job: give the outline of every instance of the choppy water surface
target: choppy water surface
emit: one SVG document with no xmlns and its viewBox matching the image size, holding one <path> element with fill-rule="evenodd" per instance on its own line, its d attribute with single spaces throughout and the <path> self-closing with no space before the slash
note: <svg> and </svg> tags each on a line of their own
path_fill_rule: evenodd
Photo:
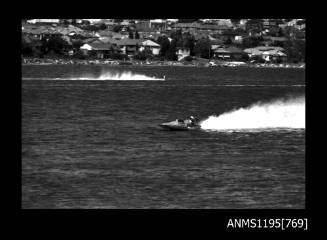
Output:
<svg viewBox="0 0 327 240">
<path fill-rule="evenodd" d="M 300 117 L 304 109 L 305 89 L 304 69 L 209 68 L 182 67 L 94 66 L 22 66 L 22 208 L 257 208 L 305 208 L 305 130 Z M 165 131 L 158 128 L 159 123 L 189 116 L 194 114 L 204 122 L 203 129 L 191 131 Z M 258 119 L 267 128 L 259 128 L 258 124 L 245 124 L 247 118 Z M 222 126 L 227 120 L 234 124 L 231 129 Z M 146 81 L 140 81 L 140 76 L 147 77 Z M 274 121 L 266 122 L 274 116 Z"/>
</svg>

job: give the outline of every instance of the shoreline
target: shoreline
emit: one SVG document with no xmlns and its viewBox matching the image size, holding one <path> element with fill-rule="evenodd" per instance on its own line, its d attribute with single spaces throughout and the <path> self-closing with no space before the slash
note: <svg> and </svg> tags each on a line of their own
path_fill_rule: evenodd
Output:
<svg viewBox="0 0 327 240">
<path fill-rule="evenodd" d="M 239 64 L 236 62 L 223 61 L 211 60 L 207 60 L 207 62 L 201 62 L 197 61 L 191 62 L 165 61 L 129 61 L 107 60 L 89 60 L 71 59 L 67 59 L 55 58 L 57 59 L 47 58 L 42 59 L 40 58 L 22 58 L 22 65 L 85 65 L 95 65 L 118 66 L 140 66 L 144 67 L 159 66 L 165 66 L 169 67 L 172 66 L 195 67 L 209 67 L 213 68 L 220 67 L 226 68 L 224 67 L 243 67 L 266 68 L 301 68 L 305 69 L 305 63 L 243 63 Z M 210 65 L 209 62 L 214 62 L 216 65 Z"/>
</svg>

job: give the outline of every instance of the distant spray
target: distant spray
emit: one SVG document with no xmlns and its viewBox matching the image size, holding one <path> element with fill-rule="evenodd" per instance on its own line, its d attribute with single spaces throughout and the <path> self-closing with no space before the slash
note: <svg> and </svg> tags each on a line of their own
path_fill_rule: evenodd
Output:
<svg viewBox="0 0 327 240">
<path fill-rule="evenodd" d="M 82 76 L 61 77 L 57 78 L 42 77 L 34 78 L 23 78 L 23 80 L 93 80 L 104 81 L 108 80 L 127 81 L 147 81 L 145 80 L 152 81 L 163 81 L 165 80 L 165 76 L 162 77 L 164 78 L 160 78 L 153 76 L 152 77 L 141 74 L 132 73 L 131 71 L 125 71 L 123 72 L 118 72 L 114 73 L 110 72 L 103 72 L 98 76 L 97 76 L 86 74 Z"/>
<path fill-rule="evenodd" d="M 136 80 L 165 80 L 165 78 L 157 78 L 154 76 L 150 77 L 142 74 L 137 74 L 133 73 L 130 71 L 125 71 L 127 72 L 123 72 L 114 74 L 110 72 L 106 72 L 101 74 L 100 77 L 96 78 L 99 80 Z"/>
<path fill-rule="evenodd" d="M 256 103 L 246 108 L 242 108 L 225 113 L 218 116 L 211 116 L 200 123 L 202 129 L 209 130 L 215 130 L 219 131 L 224 130 L 258 129 L 273 128 L 305 128 L 305 97 L 296 97 L 298 98 L 281 99 L 266 103 Z"/>
</svg>

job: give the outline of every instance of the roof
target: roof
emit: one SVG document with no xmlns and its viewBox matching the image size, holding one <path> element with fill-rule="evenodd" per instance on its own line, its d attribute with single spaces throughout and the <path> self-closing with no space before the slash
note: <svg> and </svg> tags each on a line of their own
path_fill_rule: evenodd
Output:
<svg viewBox="0 0 327 240">
<path fill-rule="evenodd" d="M 177 24 L 173 25 L 173 27 L 178 28 L 198 28 L 199 26 L 199 24 L 197 23 L 175 23 Z"/>
<path fill-rule="evenodd" d="M 206 29 L 209 30 L 225 30 L 230 29 L 230 27 L 226 25 L 212 25 L 206 24 L 204 25 L 200 25 L 199 29 L 206 30 Z"/>
<path fill-rule="evenodd" d="M 244 52 L 243 49 L 242 49 L 235 47 L 229 47 L 225 49 L 228 51 L 234 53 L 243 53 Z"/>
<path fill-rule="evenodd" d="M 264 55 L 262 54 L 269 55 L 273 55 L 286 56 L 286 54 L 282 52 L 284 49 L 280 47 L 272 47 L 258 46 L 260 47 L 253 48 L 249 48 L 244 50 L 244 52 L 248 53 L 252 55 Z"/>
<path fill-rule="evenodd" d="M 193 28 L 201 30 L 226 30 L 231 28 L 228 25 L 224 24 L 208 24 L 190 23 L 178 23 L 173 26 L 175 28 Z"/>
<path fill-rule="evenodd" d="M 223 44 L 223 40 L 219 39 L 213 39 L 215 40 L 210 40 L 210 44 L 213 45 L 219 45 Z"/>
<path fill-rule="evenodd" d="M 99 39 L 94 37 L 90 37 L 83 40 L 85 41 L 82 42 L 86 43 L 90 43 L 98 40 Z"/>
<path fill-rule="evenodd" d="M 124 38 L 126 39 L 116 40 L 116 44 L 122 46 L 132 46 L 139 45 L 141 44 L 143 40 L 139 39 L 134 39 Z"/>
<path fill-rule="evenodd" d="M 287 41 L 287 38 L 285 37 L 276 37 L 270 36 L 266 36 L 263 38 L 268 40 L 275 41 Z"/>
<path fill-rule="evenodd" d="M 108 50 L 112 49 L 112 44 L 106 43 L 102 43 L 96 42 L 98 43 L 88 43 L 86 44 L 92 48 L 92 50 Z M 85 49 L 89 48 L 88 47 L 84 45 L 80 48 Z"/>
<path fill-rule="evenodd" d="M 149 40 L 146 40 L 142 42 L 141 45 L 146 46 L 156 47 L 160 47 L 161 46 L 153 41 Z"/>
<path fill-rule="evenodd" d="M 285 50 L 281 47 L 269 46 L 259 46 L 254 48 L 260 51 L 264 51 L 275 50 L 281 50 L 279 51 Z"/>
<path fill-rule="evenodd" d="M 111 31 L 105 30 L 101 30 L 97 32 L 99 36 L 104 37 L 120 38 L 123 38 L 125 35 Z"/>
<path fill-rule="evenodd" d="M 239 48 L 235 47 L 230 47 L 226 48 L 218 48 L 215 50 L 214 51 L 214 52 L 219 53 L 243 53 L 243 50 Z"/>
<path fill-rule="evenodd" d="M 265 51 L 261 54 L 266 55 L 281 56 L 286 56 L 286 54 L 278 50 L 272 50 L 268 51 Z"/>
<path fill-rule="evenodd" d="M 213 51 L 216 53 L 230 53 L 230 52 L 223 48 L 219 48 Z"/>
<path fill-rule="evenodd" d="M 84 33 L 85 32 L 81 29 L 72 25 L 67 26 L 69 27 L 56 26 L 58 27 L 44 26 L 37 26 L 25 25 L 23 30 L 21 31 L 24 33 L 28 33 L 36 35 L 45 34 L 58 34 L 67 35 L 72 32 L 74 32 L 80 34 Z"/>
</svg>

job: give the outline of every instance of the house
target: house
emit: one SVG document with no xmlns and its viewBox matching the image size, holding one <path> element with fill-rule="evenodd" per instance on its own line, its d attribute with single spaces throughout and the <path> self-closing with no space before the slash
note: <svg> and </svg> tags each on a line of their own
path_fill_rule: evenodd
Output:
<svg viewBox="0 0 327 240">
<path fill-rule="evenodd" d="M 224 31 L 227 31 L 231 29 L 231 27 L 229 25 L 225 24 L 214 25 L 208 24 L 200 24 L 198 30 L 201 31 L 211 32 L 216 33 L 223 34 Z"/>
<path fill-rule="evenodd" d="M 146 32 L 150 32 L 152 31 L 150 25 L 150 21 L 138 21 L 135 25 L 135 30 L 141 33 Z"/>
<path fill-rule="evenodd" d="M 280 47 L 266 46 L 257 46 L 259 47 L 245 49 L 244 52 L 247 53 L 250 58 L 258 58 L 258 57 L 268 62 L 275 61 L 280 61 L 284 62 L 286 60 L 287 56 L 284 52 L 284 49 Z"/>
<path fill-rule="evenodd" d="M 199 24 L 197 23 L 177 23 L 171 26 L 172 31 L 173 30 L 181 30 L 182 32 L 187 31 L 194 31 L 198 30 L 199 26 Z"/>
<path fill-rule="evenodd" d="M 223 43 L 224 42 L 220 39 L 216 39 L 210 38 L 210 35 L 209 37 L 210 42 L 211 46 L 211 49 L 214 50 L 220 47 Z"/>
<path fill-rule="evenodd" d="M 271 50 L 267 51 L 264 51 L 262 54 L 262 58 L 267 62 L 276 61 L 280 60 L 281 61 L 285 61 L 287 55 L 281 51 L 277 50 Z"/>
<path fill-rule="evenodd" d="M 229 59 L 240 60 L 242 57 L 244 53 L 243 50 L 236 47 L 224 47 L 222 46 L 214 50 L 213 51 L 213 58 L 222 59 L 222 60 Z"/>
<path fill-rule="evenodd" d="M 35 36 L 22 35 L 22 43 L 24 43 L 31 47 L 35 52 L 35 50 L 41 52 L 42 44 L 41 40 L 38 38 L 33 37 Z"/>
<path fill-rule="evenodd" d="M 53 32 L 57 33 L 61 35 L 67 36 L 67 35 L 71 36 L 76 35 L 80 35 L 84 33 L 85 32 L 81 29 L 72 25 L 70 25 L 67 27 L 58 26 L 52 29 L 53 31 Z"/>
<path fill-rule="evenodd" d="M 129 26 L 131 24 L 129 20 L 123 20 L 120 24 L 120 25 L 125 26 Z"/>
<path fill-rule="evenodd" d="M 108 42 L 118 47 L 123 54 L 132 55 L 137 51 L 139 50 L 139 46 L 140 47 L 143 40 L 139 39 L 133 39 L 125 38 L 123 39 L 118 40 L 114 39 L 108 39 Z"/>
<path fill-rule="evenodd" d="M 126 38 L 129 36 L 122 34 L 111 31 L 105 30 L 101 30 L 97 32 L 96 35 L 97 36 L 101 39 L 102 38 L 112 38 L 118 40 L 125 38 Z"/>
<path fill-rule="evenodd" d="M 231 41 L 235 40 L 234 39 L 237 34 L 235 31 L 231 29 L 227 29 L 227 30 L 222 31 L 220 38 L 224 41 L 230 40 Z"/>
<path fill-rule="evenodd" d="M 293 27 L 299 30 L 301 30 L 305 29 L 305 19 L 293 19 L 285 24 L 289 27 Z"/>
<path fill-rule="evenodd" d="M 177 49 L 176 54 L 178 58 L 178 62 L 179 61 L 184 58 L 188 56 L 190 56 L 190 49 L 188 48 L 182 47 L 178 47 L 177 46 L 176 51 Z"/>
<path fill-rule="evenodd" d="M 168 24 L 169 25 L 173 23 L 177 23 L 178 21 L 178 19 L 166 19 L 166 20 Z"/>
<path fill-rule="evenodd" d="M 57 35 L 55 36 L 59 36 L 63 35 L 61 33 L 56 31 L 54 27 L 48 26 L 29 25 L 24 25 L 22 31 L 22 33 L 27 35 L 32 36 L 39 39 L 43 39 L 41 38 Z"/>
<path fill-rule="evenodd" d="M 240 35 L 236 35 L 234 38 L 234 43 L 238 44 L 242 44 L 243 40 L 244 40 L 244 36 Z"/>
<path fill-rule="evenodd" d="M 94 54 L 97 58 L 106 58 L 111 53 L 115 53 L 119 51 L 120 50 L 116 47 L 109 43 L 98 43 L 94 42 L 92 43 L 87 43 L 80 47 L 80 48 L 83 52 L 86 55 L 90 55 Z"/>
<path fill-rule="evenodd" d="M 196 31 L 215 33 L 220 33 L 220 34 L 225 30 L 229 29 L 231 28 L 227 25 L 222 24 L 218 25 L 214 24 L 201 24 L 194 22 L 192 23 L 178 23 L 172 26 L 171 28 L 174 30 L 180 30 L 183 32 L 187 31 L 190 32 L 198 32 Z"/>
<path fill-rule="evenodd" d="M 262 25 L 263 29 L 279 28 L 278 27 L 280 26 L 278 26 L 281 22 L 281 20 L 277 19 L 265 19 L 262 21 Z"/>
<path fill-rule="evenodd" d="M 141 42 L 140 46 L 139 51 L 143 51 L 147 49 L 149 49 L 152 53 L 154 55 L 159 55 L 160 49 L 160 45 L 150 40 L 146 40 L 142 42 Z"/>
<path fill-rule="evenodd" d="M 167 21 L 162 19 L 153 19 L 155 20 L 150 20 L 149 27 L 154 30 L 159 31 L 165 30 L 167 27 Z"/>
<path fill-rule="evenodd" d="M 268 36 L 264 36 L 263 38 L 266 45 L 267 46 L 279 44 L 282 45 L 285 41 L 289 40 L 285 37 L 278 37 Z"/>
<path fill-rule="evenodd" d="M 98 25 L 103 24 L 107 26 L 108 28 L 108 26 L 112 26 L 115 25 L 114 20 L 115 19 L 102 19 L 98 22 L 97 23 Z"/>
</svg>

